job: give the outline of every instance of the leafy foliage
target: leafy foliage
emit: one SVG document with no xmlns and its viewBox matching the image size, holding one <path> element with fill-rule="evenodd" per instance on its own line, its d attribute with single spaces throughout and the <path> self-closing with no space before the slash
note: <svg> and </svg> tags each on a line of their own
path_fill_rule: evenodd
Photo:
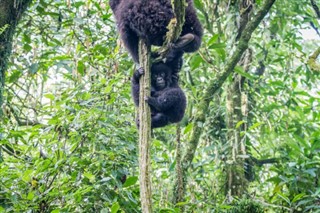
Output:
<svg viewBox="0 0 320 213">
<path fill-rule="evenodd" d="M 115 25 L 107 1 L 46 1 L 40 0 L 33 3 L 16 30 L 13 49 L 6 75 L 5 102 L 4 107 L 6 116 L 0 126 L 0 212 L 140 212 L 138 179 L 137 144 L 137 133 L 135 125 L 134 106 L 130 93 L 130 78 L 135 68 L 131 60 L 119 43 Z M 249 45 L 252 57 L 249 73 L 238 65 L 235 71 L 246 79 L 243 89 L 248 96 L 249 111 L 247 118 L 236 125 L 236 130 L 245 125 L 241 132 L 248 149 L 248 155 L 241 158 L 276 159 L 276 163 L 253 166 L 253 180 L 244 199 L 238 198 L 230 204 L 228 194 L 224 190 L 226 183 L 226 168 L 231 165 L 226 156 L 230 155 L 230 142 L 227 138 L 226 115 L 226 86 L 231 83 L 231 76 L 218 93 L 213 95 L 205 123 L 192 123 L 195 114 L 199 112 L 199 101 L 210 79 L 223 69 L 236 43 L 236 20 L 239 13 L 236 1 L 230 1 L 194 0 L 206 32 L 201 50 L 197 53 L 184 56 L 184 65 L 180 75 L 180 84 L 188 96 L 188 104 L 185 117 L 181 124 L 182 132 L 181 137 L 182 145 L 185 149 L 193 135 L 192 128 L 196 125 L 202 127 L 202 136 L 187 178 L 188 185 L 185 201 L 175 205 L 171 203 L 175 169 L 176 128 L 172 125 L 154 131 L 152 149 L 152 180 L 153 202 L 157 212 L 179 212 L 182 206 L 186 212 L 255 212 L 301 212 L 317 212 L 320 208 L 319 166 L 320 162 L 320 84 L 318 75 L 310 70 L 306 63 L 310 54 L 317 48 L 319 37 L 316 33 L 313 39 L 306 37 L 312 32 L 316 32 L 310 23 L 316 28 L 320 27 L 310 3 L 306 0 L 278 1 L 264 21 L 254 33 Z M 260 7 L 263 1 L 256 1 L 255 7 Z"/>
</svg>

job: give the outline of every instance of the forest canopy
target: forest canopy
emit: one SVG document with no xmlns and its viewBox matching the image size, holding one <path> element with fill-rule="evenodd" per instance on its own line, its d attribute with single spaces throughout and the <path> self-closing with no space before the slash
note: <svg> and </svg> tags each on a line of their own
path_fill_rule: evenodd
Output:
<svg viewBox="0 0 320 213">
<path fill-rule="evenodd" d="M 320 212 L 320 206 L 320 41 L 320 3 L 315 0 L 294 0 L 286 1 L 264 0 L 193 0 L 195 9 L 204 31 L 200 50 L 183 54 L 183 64 L 178 77 L 179 85 L 186 96 L 187 102 L 185 113 L 181 122 L 152 130 L 152 137 L 150 151 L 152 205 L 155 212 Z M 107 0 L 5 0 L 0 3 L 0 212 L 141 212 L 139 173 L 139 163 L 138 130 L 136 124 L 136 109 L 131 94 L 131 78 L 138 67 L 123 45 L 118 32 L 115 18 Z"/>
</svg>

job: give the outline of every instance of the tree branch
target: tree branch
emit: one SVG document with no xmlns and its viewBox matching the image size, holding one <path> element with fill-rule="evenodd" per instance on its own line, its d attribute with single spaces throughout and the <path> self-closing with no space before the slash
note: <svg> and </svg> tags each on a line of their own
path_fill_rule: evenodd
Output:
<svg viewBox="0 0 320 213">
<path fill-rule="evenodd" d="M 316 3 L 315 0 L 310 0 L 311 2 L 311 4 L 316 14 L 318 19 L 320 19 L 320 12 L 319 8 Z"/>
<path fill-rule="evenodd" d="M 311 55 L 310 55 L 307 63 L 312 71 L 315 72 L 316 72 L 320 73 L 320 64 L 318 64 L 316 60 L 320 53 L 320 47 L 318 47 L 318 49 Z"/>
<path fill-rule="evenodd" d="M 256 29 L 262 20 L 266 15 L 269 11 L 273 4 L 274 4 L 275 0 L 265 0 L 264 4 L 251 21 L 248 22 L 241 35 L 236 49 L 234 53 L 230 58 L 227 63 L 223 72 L 217 74 L 214 79 L 210 81 L 208 88 L 205 90 L 204 95 L 199 105 L 200 107 L 196 115 L 194 120 L 193 133 L 190 141 L 188 144 L 187 151 L 182 160 L 183 164 L 184 173 L 186 173 L 194 157 L 195 150 L 197 149 L 198 143 L 203 129 L 202 126 L 205 121 L 207 111 L 208 111 L 209 104 L 213 96 L 221 87 L 227 78 L 233 71 L 236 65 L 239 61 L 241 57 L 244 52 L 248 47 L 248 43 L 254 30 Z"/>
<path fill-rule="evenodd" d="M 252 156 L 250 157 L 254 164 L 260 167 L 264 165 L 265 164 L 271 164 L 278 163 L 279 159 L 275 158 L 265 159 L 258 159 Z"/>
</svg>

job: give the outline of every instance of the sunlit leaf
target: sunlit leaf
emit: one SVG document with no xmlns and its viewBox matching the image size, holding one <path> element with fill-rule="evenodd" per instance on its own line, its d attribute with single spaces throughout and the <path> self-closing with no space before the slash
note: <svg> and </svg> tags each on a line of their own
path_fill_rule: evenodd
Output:
<svg viewBox="0 0 320 213">
<path fill-rule="evenodd" d="M 126 182 L 123 184 L 123 187 L 128 187 L 133 185 L 136 184 L 137 180 L 138 182 L 138 177 L 137 176 L 134 176 L 127 178 Z"/>
</svg>

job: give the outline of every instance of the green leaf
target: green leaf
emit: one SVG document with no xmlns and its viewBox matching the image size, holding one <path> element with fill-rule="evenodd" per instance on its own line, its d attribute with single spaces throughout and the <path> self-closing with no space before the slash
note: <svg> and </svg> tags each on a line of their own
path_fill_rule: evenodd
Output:
<svg viewBox="0 0 320 213">
<path fill-rule="evenodd" d="M 53 94 L 46 94 L 43 96 L 51 100 L 52 102 L 55 98 L 55 96 Z"/>
<path fill-rule="evenodd" d="M 23 73 L 17 70 L 12 71 L 14 72 L 9 76 L 8 82 L 11 83 L 15 82 L 19 79 L 22 74 Z"/>
<path fill-rule="evenodd" d="M 92 173 L 84 172 L 86 173 L 82 174 L 90 180 L 90 182 L 94 182 L 95 180 L 95 175 L 91 174 Z"/>
<path fill-rule="evenodd" d="M 100 212 L 101 213 L 109 213 L 109 210 L 107 208 L 103 208 Z"/>
<path fill-rule="evenodd" d="M 200 65 L 203 61 L 203 59 L 199 56 L 201 55 L 194 55 L 194 57 L 192 57 L 191 63 L 191 67 L 193 70 L 199 67 Z"/>
<path fill-rule="evenodd" d="M 29 73 L 32 74 L 33 74 L 37 73 L 39 65 L 38 63 L 33 63 L 29 68 Z"/>
<path fill-rule="evenodd" d="M 162 213 L 175 213 L 176 212 L 175 209 L 169 208 L 163 208 L 162 210 L 161 208 L 159 212 Z"/>
<path fill-rule="evenodd" d="M 301 199 L 305 196 L 305 193 L 301 193 L 297 195 L 292 199 L 292 203 L 294 203 Z"/>
<path fill-rule="evenodd" d="M 244 121 L 239 121 L 236 125 L 236 127 L 234 128 L 238 129 L 241 125 L 245 123 Z"/>
<path fill-rule="evenodd" d="M 32 48 L 33 47 L 28 44 L 24 44 L 23 47 L 24 51 L 27 52 L 31 52 Z"/>
<path fill-rule="evenodd" d="M 23 36 L 23 42 L 27 43 L 31 43 L 31 39 L 29 34 L 24 33 Z"/>
<path fill-rule="evenodd" d="M 85 63 L 84 65 L 83 61 L 78 61 L 77 67 L 77 71 L 82 75 L 80 76 L 84 76 L 85 74 Z"/>
<path fill-rule="evenodd" d="M 33 170 L 27 170 L 23 173 L 22 180 L 26 182 L 31 182 L 32 178 L 32 176 Z"/>
<path fill-rule="evenodd" d="M 29 192 L 27 198 L 29 200 L 33 200 L 34 196 L 34 192 Z"/>
<path fill-rule="evenodd" d="M 180 202 L 175 205 L 177 206 L 183 206 L 189 204 L 189 202 Z"/>
<path fill-rule="evenodd" d="M 190 122 L 185 128 L 184 130 L 184 134 L 190 133 L 193 127 L 193 123 Z"/>
<path fill-rule="evenodd" d="M 123 184 L 123 187 L 128 187 L 133 185 L 136 184 L 137 180 L 138 182 L 138 177 L 137 176 L 134 176 L 127 178 L 126 182 Z"/>
<path fill-rule="evenodd" d="M 120 206 L 118 202 L 117 202 L 113 204 L 111 208 L 111 213 L 116 213 L 120 210 Z"/>
<path fill-rule="evenodd" d="M 210 40 L 209 40 L 207 44 L 208 44 L 208 46 L 214 45 L 213 44 L 217 41 L 218 41 L 219 36 L 220 35 L 216 34 L 212 36 Z"/>
<path fill-rule="evenodd" d="M 257 122 L 259 123 L 254 123 L 253 125 L 249 127 L 249 130 L 253 130 L 264 124 L 264 122 Z"/>
<path fill-rule="evenodd" d="M 289 198 L 283 194 L 281 193 L 276 194 L 290 205 L 291 203 Z"/>
<path fill-rule="evenodd" d="M 203 9 L 203 6 L 202 1 L 198 0 L 194 0 L 194 4 L 196 8 L 201 9 Z"/>
<path fill-rule="evenodd" d="M 211 45 L 210 44 L 209 49 L 215 49 L 226 48 L 226 44 L 224 43 L 216 43 Z"/>
<path fill-rule="evenodd" d="M 240 66 L 236 66 L 235 68 L 235 72 L 236 72 L 242 76 L 248 78 L 250 80 L 254 80 L 258 77 L 256 77 L 244 71 L 242 67 Z"/>
</svg>

